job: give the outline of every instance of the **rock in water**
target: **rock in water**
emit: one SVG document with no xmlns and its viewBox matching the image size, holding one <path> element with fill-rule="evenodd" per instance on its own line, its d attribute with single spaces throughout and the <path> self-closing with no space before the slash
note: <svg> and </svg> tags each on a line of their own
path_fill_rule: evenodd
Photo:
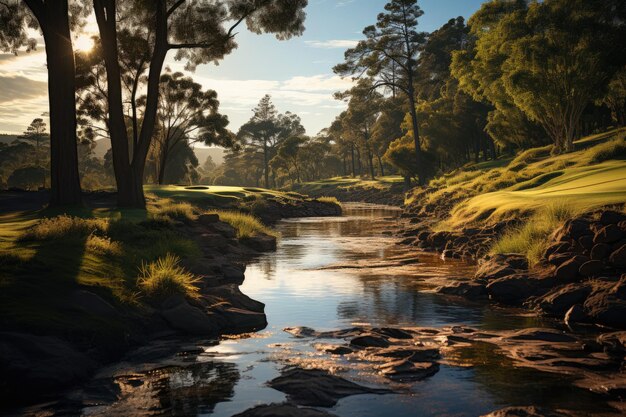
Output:
<svg viewBox="0 0 626 417">
<path fill-rule="evenodd" d="M 418 362 L 414 363 L 409 360 L 398 360 L 400 361 L 391 362 L 380 366 L 381 374 L 390 379 L 400 381 L 420 381 L 437 373 L 439 369 L 439 365 L 437 363 L 429 362 Z"/>
<path fill-rule="evenodd" d="M 254 407 L 232 417 L 333 417 L 335 415 L 314 409 L 308 408 L 302 408 L 289 404 L 271 404 L 267 405 L 261 405 Z"/>
<path fill-rule="evenodd" d="M 269 382 L 271 387 L 288 395 L 288 399 L 299 405 L 312 406 L 331 407 L 335 405 L 339 399 L 352 395 L 367 394 L 381 394 L 390 393 L 391 391 L 384 389 L 375 389 L 362 386 L 320 370 L 305 370 L 297 368 L 286 371 L 280 376 Z"/>
<path fill-rule="evenodd" d="M 528 407 L 509 407 L 490 413 L 481 417 L 570 417 L 573 415 L 563 411 L 554 411 L 532 406 Z"/>
</svg>

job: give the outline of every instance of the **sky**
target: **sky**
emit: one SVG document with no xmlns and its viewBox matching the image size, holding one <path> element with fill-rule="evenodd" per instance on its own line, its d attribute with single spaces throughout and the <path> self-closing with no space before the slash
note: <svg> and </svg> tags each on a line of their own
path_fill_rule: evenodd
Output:
<svg viewBox="0 0 626 417">
<path fill-rule="evenodd" d="M 333 99 L 333 93 L 350 87 L 351 80 L 333 75 L 332 66 L 342 62 L 344 51 L 362 38 L 362 28 L 375 23 L 377 14 L 383 10 L 387 0 L 308 0 L 305 34 L 287 41 L 277 41 L 273 35 L 255 35 L 242 28 L 236 38 L 239 47 L 216 66 L 212 64 L 200 66 L 190 75 L 205 87 L 216 90 L 221 104 L 220 111 L 229 117 L 231 130 L 235 131 L 252 116 L 252 110 L 264 94 L 270 94 L 279 112 L 290 111 L 299 115 L 308 135 L 314 135 L 327 126 L 345 107 L 345 103 Z M 0 53 L 0 133 L 21 133 L 32 120 L 48 110 L 45 59 L 43 47 L 39 47 L 37 51 L 16 56 Z M 430 32 L 438 28 L 450 19 L 459 16 L 469 17 L 485 0 L 421 0 L 419 3 L 425 13 L 419 20 L 419 30 Z M 183 70 L 183 63 L 174 61 L 171 54 L 165 63 L 174 70 Z"/>
</svg>

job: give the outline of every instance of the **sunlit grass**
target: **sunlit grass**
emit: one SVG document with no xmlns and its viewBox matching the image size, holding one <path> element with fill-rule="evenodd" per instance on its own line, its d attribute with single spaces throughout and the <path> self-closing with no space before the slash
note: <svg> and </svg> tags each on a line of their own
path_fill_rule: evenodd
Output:
<svg viewBox="0 0 626 417">
<path fill-rule="evenodd" d="M 342 206 L 338 199 L 335 197 L 324 196 L 316 198 L 316 200 L 323 203 L 332 204 L 336 205 L 341 207 Z"/>
<path fill-rule="evenodd" d="M 237 238 L 243 239 L 256 236 L 261 234 L 265 234 L 273 236 L 277 236 L 277 233 L 263 224 L 257 217 L 249 214 L 236 211 L 222 210 L 213 210 L 207 213 L 218 214 L 220 220 L 229 224 L 236 230 Z"/>
<path fill-rule="evenodd" d="M 180 266 L 180 258 L 169 253 L 162 257 L 158 258 L 156 261 L 142 264 L 137 282 L 138 287 L 142 293 L 151 298 L 165 298 L 172 295 L 181 294 L 193 298 L 197 297 L 199 292 L 198 284 L 199 279 Z"/>
<path fill-rule="evenodd" d="M 31 241 L 58 240 L 71 237 L 78 237 L 87 236 L 93 233 L 106 233 L 110 222 L 106 219 L 87 219 L 65 215 L 61 215 L 56 217 L 42 219 L 33 226 L 23 232 L 17 240 Z"/>
<path fill-rule="evenodd" d="M 549 238 L 550 234 L 566 221 L 581 213 L 570 203 L 564 200 L 563 202 L 555 203 L 549 205 L 529 218 L 522 226 L 509 230 L 495 243 L 491 249 L 491 253 L 496 254 L 513 253 L 525 255 L 531 266 L 539 263 L 548 246 L 551 242 Z"/>
</svg>

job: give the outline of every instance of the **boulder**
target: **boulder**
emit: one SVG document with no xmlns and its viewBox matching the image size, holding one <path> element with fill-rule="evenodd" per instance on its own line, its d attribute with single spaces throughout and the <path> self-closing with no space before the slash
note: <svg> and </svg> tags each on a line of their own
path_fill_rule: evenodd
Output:
<svg viewBox="0 0 626 417">
<path fill-rule="evenodd" d="M 601 289 L 588 297 L 584 304 L 585 313 L 595 322 L 611 327 L 622 329 L 626 329 L 626 301 L 611 293 L 611 290 Z"/>
<path fill-rule="evenodd" d="M 587 322 L 588 321 L 588 317 L 584 310 L 583 306 L 580 304 L 574 304 L 566 313 L 564 319 L 565 324 L 570 327 L 574 326 L 575 324 Z"/>
<path fill-rule="evenodd" d="M 573 282 L 578 280 L 579 276 L 579 270 L 583 263 L 587 262 L 590 259 L 587 257 L 578 255 L 564 262 L 556 269 L 555 273 L 555 277 L 558 281 L 567 282 Z"/>
<path fill-rule="evenodd" d="M 604 262 L 597 260 L 590 260 L 581 265 L 579 269 L 579 274 L 585 277 L 590 277 L 599 275 L 604 269 Z"/>
<path fill-rule="evenodd" d="M 626 243 L 612 253 L 611 254 L 609 258 L 610 263 L 616 267 L 621 268 L 626 268 Z"/>
<path fill-rule="evenodd" d="M 18 401 L 32 401 L 60 390 L 70 385 L 86 378 L 96 369 L 97 365 L 94 361 L 68 343 L 55 337 L 37 336 L 29 334 L 8 332 L 0 332 L 0 397 L 0 404 L 14 403 Z"/>
<path fill-rule="evenodd" d="M 475 274 L 475 278 L 489 281 L 501 278 L 515 274 L 517 271 L 507 265 L 500 263 L 493 259 L 484 261 L 480 264 Z"/>
<path fill-rule="evenodd" d="M 606 210 L 601 213 L 599 221 L 604 225 L 618 224 L 619 223 L 626 220 L 626 214 L 611 210 Z"/>
<path fill-rule="evenodd" d="M 471 299 L 477 299 L 487 297 L 488 293 L 484 283 L 483 283 L 478 280 L 472 281 L 460 281 L 444 286 L 436 288 L 437 293 L 448 295 L 465 297 Z"/>
<path fill-rule="evenodd" d="M 167 309 L 161 310 L 161 315 L 166 322 L 173 328 L 188 334 L 201 336 L 216 335 L 218 332 L 218 321 L 209 313 L 203 311 L 185 301 Z"/>
<path fill-rule="evenodd" d="M 550 255 L 547 259 L 549 264 L 553 265 L 557 267 L 576 256 L 576 253 L 570 252 L 567 252 L 563 253 L 555 253 Z"/>
<path fill-rule="evenodd" d="M 533 294 L 536 288 L 532 285 L 535 282 L 531 282 L 526 275 L 518 274 L 497 279 L 489 283 L 486 288 L 488 295 L 492 300 L 506 304 L 513 305 L 520 305 Z"/>
<path fill-rule="evenodd" d="M 578 240 L 580 237 L 591 234 L 590 225 L 589 221 L 582 219 L 573 219 L 567 221 L 562 227 L 556 230 L 553 236 L 553 240 L 557 242 L 564 242 L 572 240 Z"/>
<path fill-rule="evenodd" d="M 390 344 L 387 339 L 381 336 L 373 334 L 365 334 L 353 338 L 350 342 L 351 345 L 361 347 L 380 347 L 385 348 L 389 346 Z"/>
<path fill-rule="evenodd" d="M 537 341 L 553 343 L 562 343 L 573 342 L 577 340 L 575 338 L 557 330 L 541 328 L 529 328 L 515 331 L 514 331 L 512 335 L 507 337 L 508 339 L 515 340 Z"/>
<path fill-rule="evenodd" d="M 244 272 L 232 265 L 222 265 L 222 272 L 223 278 L 226 282 L 235 284 L 240 285 L 244 282 L 245 278 Z"/>
<path fill-rule="evenodd" d="M 211 229 L 216 232 L 227 238 L 231 238 L 229 239 L 235 238 L 237 233 L 235 228 L 230 225 L 230 224 L 223 222 L 217 222 L 212 224 L 211 225 Z"/>
<path fill-rule="evenodd" d="M 622 239 L 624 234 L 618 226 L 613 224 L 604 227 L 597 232 L 594 237 L 594 243 L 611 243 L 616 242 Z"/>
<path fill-rule="evenodd" d="M 233 416 L 234 417 L 333 417 L 336 415 L 310 408 L 305 408 L 290 404 L 270 404 L 268 405 L 262 405 L 256 406 Z"/>
<path fill-rule="evenodd" d="M 371 332 L 390 338 L 404 340 L 408 340 L 413 339 L 413 334 L 400 328 L 384 327 L 382 328 L 373 328 Z"/>
<path fill-rule="evenodd" d="M 260 234 L 250 237 L 240 239 L 241 243 L 242 243 L 250 248 L 255 250 L 259 252 L 271 252 L 276 250 L 277 244 L 277 240 L 275 236 L 268 235 L 261 232 Z"/>
<path fill-rule="evenodd" d="M 590 285 L 580 284 L 569 284 L 567 285 L 556 287 L 532 302 L 544 312 L 551 315 L 562 317 L 573 305 L 584 302 L 586 298 L 590 295 L 592 290 Z"/>
<path fill-rule="evenodd" d="M 611 252 L 611 248 L 612 247 L 607 244 L 603 243 L 598 243 L 600 244 L 595 244 L 591 250 L 591 259 L 594 260 L 600 260 L 600 261 L 604 260 L 609 257 L 609 256 Z"/>
<path fill-rule="evenodd" d="M 439 370 L 439 364 L 432 362 L 412 362 L 406 359 L 402 359 L 400 360 L 384 364 L 379 367 L 381 375 L 393 380 L 405 382 L 412 381 L 419 381 L 436 374 Z"/>
<path fill-rule="evenodd" d="M 551 255 L 556 254 L 560 254 L 565 253 L 572 252 L 573 248 L 573 246 L 568 242 L 558 242 L 549 246 L 544 253 L 544 258 L 548 259 Z"/>
<path fill-rule="evenodd" d="M 359 385 L 321 370 L 306 370 L 297 368 L 283 372 L 282 375 L 270 381 L 269 386 L 286 394 L 289 400 L 299 405 L 309 406 L 330 407 L 334 406 L 339 399 L 349 396 L 363 394 L 379 394 L 390 393 L 391 391 L 384 389 L 375 389 Z"/>
<path fill-rule="evenodd" d="M 225 321 L 224 328 L 221 329 L 223 333 L 232 334 L 257 331 L 267 327 L 267 320 L 266 316 L 263 312 L 259 312 L 233 307 L 227 304 L 222 304 L 215 307 L 211 310 L 221 317 Z"/>
<path fill-rule="evenodd" d="M 581 247 L 587 251 L 587 250 L 591 250 L 594 245 L 593 239 L 593 235 L 586 235 L 584 236 L 583 236 L 578 239 L 578 243 Z"/>
<path fill-rule="evenodd" d="M 398 359 L 402 359 L 417 363 L 418 362 L 431 362 L 440 358 L 440 351 L 435 348 L 425 348 L 406 346 L 393 346 L 388 348 L 376 351 L 373 356 L 380 357 Z"/>
</svg>

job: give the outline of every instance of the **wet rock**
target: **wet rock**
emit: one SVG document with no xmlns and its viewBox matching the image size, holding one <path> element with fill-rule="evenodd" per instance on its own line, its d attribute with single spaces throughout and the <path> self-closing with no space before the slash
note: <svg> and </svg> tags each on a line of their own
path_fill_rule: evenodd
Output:
<svg viewBox="0 0 626 417">
<path fill-rule="evenodd" d="M 231 265 L 223 265 L 221 269 L 222 269 L 222 273 L 223 277 L 226 282 L 235 284 L 240 285 L 245 281 L 245 275 L 243 271 L 236 267 Z"/>
<path fill-rule="evenodd" d="M 529 328 L 513 332 L 512 335 L 506 337 L 507 339 L 516 340 L 534 341 L 551 342 L 575 342 L 577 339 L 562 332 L 553 329 L 533 328 Z"/>
<path fill-rule="evenodd" d="M 299 405 L 311 406 L 330 407 L 334 406 L 339 399 L 349 396 L 363 394 L 382 394 L 391 392 L 385 389 L 375 389 L 362 386 L 320 370 L 305 370 L 297 368 L 286 371 L 280 376 L 269 382 L 269 386 L 288 395 L 289 400 Z"/>
<path fill-rule="evenodd" d="M 535 283 L 526 276 L 527 275 L 517 274 L 495 280 L 489 283 L 486 288 L 487 292 L 492 300 L 506 304 L 513 305 L 519 305 L 528 298 L 535 292 L 535 287 L 531 284 Z"/>
<path fill-rule="evenodd" d="M 608 326 L 622 329 L 626 328 L 626 301 L 620 298 L 609 289 L 600 289 L 593 294 L 585 301 L 584 306 L 586 313 L 596 322 Z"/>
<path fill-rule="evenodd" d="M 514 269 L 506 265 L 492 259 L 483 262 L 479 266 L 475 274 L 475 279 L 481 279 L 490 281 L 512 275 L 516 273 Z"/>
<path fill-rule="evenodd" d="M 385 337 L 396 339 L 408 340 L 413 339 L 413 334 L 409 332 L 399 328 L 383 327 L 385 328 L 372 328 L 372 332 L 379 334 Z"/>
<path fill-rule="evenodd" d="M 277 246 L 276 237 L 265 234 L 261 234 L 254 236 L 245 238 L 240 240 L 243 244 L 259 252 L 268 252 L 275 251 Z"/>
<path fill-rule="evenodd" d="M 584 310 L 583 306 L 580 304 L 574 304 L 566 313 L 564 319 L 565 324 L 570 327 L 571 327 L 579 323 L 583 323 L 588 321 L 588 317 Z"/>
<path fill-rule="evenodd" d="M 304 408 L 289 404 L 270 404 L 268 405 L 260 405 L 233 416 L 234 417 L 333 417 L 336 415 L 310 408 Z"/>
<path fill-rule="evenodd" d="M 388 363 L 380 366 L 380 373 L 386 377 L 393 380 L 405 382 L 410 381 L 420 381 L 437 373 L 439 369 L 439 364 L 432 362 L 413 362 L 406 360 L 400 360 Z"/>
<path fill-rule="evenodd" d="M 591 259 L 595 260 L 599 260 L 601 261 L 609 257 L 609 256 L 611 252 L 611 247 L 607 244 L 603 243 L 599 243 L 594 245 L 591 251 Z"/>
<path fill-rule="evenodd" d="M 185 301 L 167 309 L 161 311 L 162 318 L 173 328 L 188 334 L 195 335 L 200 335 L 204 336 L 217 334 L 218 330 L 218 322 L 209 314 L 196 307 L 191 305 Z"/>
<path fill-rule="evenodd" d="M 314 329 L 309 327 L 303 326 L 302 327 L 286 328 L 282 330 L 288 333 L 289 333 L 298 338 L 315 337 L 317 337 L 318 332 Z"/>
<path fill-rule="evenodd" d="M 212 309 L 216 313 L 225 321 L 226 327 L 221 330 L 225 333 L 237 334 L 238 333 L 249 332 L 261 330 L 267 326 L 267 319 L 265 313 L 253 311 L 238 308 L 227 305 L 221 305 Z"/>
<path fill-rule="evenodd" d="M 31 400 L 53 393 L 89 376 L 96 368 L 97 364 L 85 355 L 66 342 L 54 337 L 38 336 L 28 334 L 8 332 L 0 332 L 0 396 L 0 403 L 13 402 L 23 400 Z"/>
<path fill-rule="evenodd" d="M 119 317 L 120 313 L 109 303 L 99 296 L 89 291 L 83 290 L 77 290 L 72 292 L 68 300 L 67 308 L 74 310 L 82 311 L 89 314 L 106 317 Z"/>
<path fill-rule="evenodd" d="M 591 293 L 592 289 L 590 285 L 580 284 L 568 284 L 568 285 L 557 287 L 533 301 L 531 305 L 537 306 L 545 313 L 562 317 L 574 304 L 582 304 Z"/>
<path fill-rule="evenodd" d="M 554 411 L 537 407 L 531 406 L 529 407 L 509 407 L 481 416 L 484 417 L 572 417 L 571 413 L 564 411 Z"/>
<path fill-rule="evenodd" d="M 343 355 L 350 354 L 354 352 L 354 350 L 346 346 L 337 345 L 323 344 L 318 344 L 314 346 L 316 349 L 330 354 L 339 355 Z"/>
<path fill-rule="evenodd" d="M 621 268 L 626 268 L 626 244 L 624 244 L 610 255 L 609 261 L 615 266 Z"/>
<path fill-rule="evenodd" d="M 579 270 L 583 263 L 587 262 L 589 258 L 582 256 L 576 256 L 561 264 L 555 271 L 555 277 L 558 281 L 567 282 L 573 282 L 578 280 L 579 276 Z"/>
<path fill-rule="evenodd" d="M 449 285 L 443 286 L 436 289 L 437 293 L 448 295 L 465 297 L 471 299 L 476 299 L 483 298 L 487 296 L 487 290 L 484 283 L 483 283 L 478 280 L 473 281 L 461 281 L 455 282 Z"/>
<path fill-rule="evenodd" d="M 402 346 L 394 346 L 374 352 L 373 356 L 387 358 L 403 359 L 412 362 L 430 362 L 440 358 L 440 353 L 438 349 L 434 348 L 422 348 Z"/>
<path fill-rule="evenodd" d="M 585 277 L 589 277 L 596 276 L 601 273 L 604 269 L 604 262 L 597 260 L 590 260 L 581 265 L 579 269 L 579 274 Z"/>
<path fill-rule="evenodd" d="M 351 345 L 361 347 L 380 347 L 385 348 L 390 345 L 389 341 L 385 338 L 374 334 L 365 334 L 353 338 L 350 342 Z"/>
<path fill-rule="evenodd" d="M 621 331 L 617 332 L 606 333 L 601 335 L 597 338 L 597 342 L 603 347 L 605 351 L 613 356 L 617 356 L 620 357 L 626 355 L 626 331 Z"/>
<path fill-rule="evenodd" d="M 598 231 L 595 235 L 594 239 L 594 243 L 612 243 L 618 241 L 623 238 L 623 233 L 620 228 L 613 224 L 604 227 Z"/>
</svg>

